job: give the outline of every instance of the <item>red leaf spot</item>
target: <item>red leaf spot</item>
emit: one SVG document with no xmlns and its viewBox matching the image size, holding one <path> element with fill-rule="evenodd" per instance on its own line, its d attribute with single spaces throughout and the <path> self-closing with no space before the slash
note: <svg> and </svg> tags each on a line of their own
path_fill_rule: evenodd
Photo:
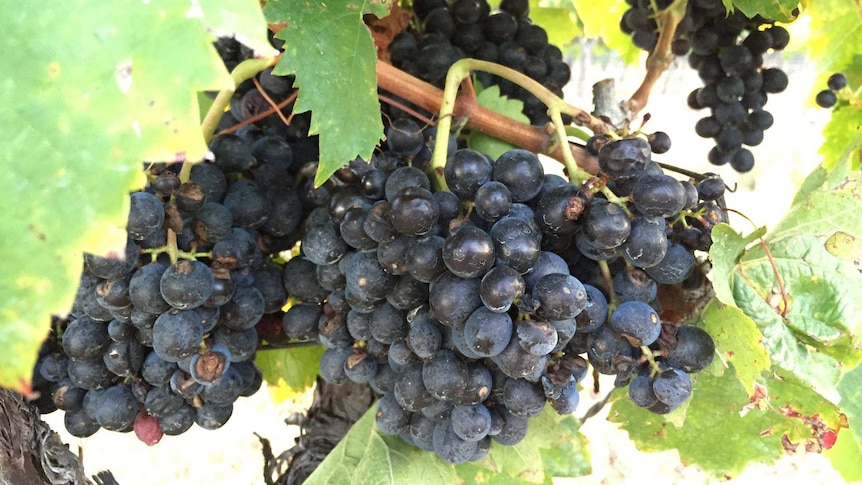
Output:
<svg viewBox="0 0 862 485">
<path fill-rule="evenodd" d="M 821 435 L 820 440 L 821 446 L 825 449 L 829 449 L 833 447 L 837 440 L 838 432 L 832 430 L 828 430 Z"/>
</svg>

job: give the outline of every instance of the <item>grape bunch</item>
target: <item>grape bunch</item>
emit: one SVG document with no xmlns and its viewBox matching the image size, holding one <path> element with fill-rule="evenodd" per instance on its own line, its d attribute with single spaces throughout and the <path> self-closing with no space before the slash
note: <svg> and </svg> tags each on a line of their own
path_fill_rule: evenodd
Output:
<svg viewBox="0 0 862 485">
<path fill-rule="evenodd" d="M 590 364 L 601 373 L 616 375 L 620 387 L 634 381 L 633 402 L 657 413 L 671 412 L 691 395 L 691 374 L 710 364 L 715 346 L 705 331 L 661 321 L 657 287 L 684 283 L 699 274 L 693 252 L 709 248 L 711 228 L 725 217 L 719 204 L 725 185 L 714 175 L 695 185 L 666 175 L 652 160 L 648 141 L 638 138 L 604 142 L 598 157 L 606 180 L 620 198 L 631 196 L 633 204 L 625 207 L 555 175 L 546 175 L 537 156 L 525 150 L 512 150 L 494 160 L 476 151 L 451 145 L 443 175 L 449 190 L 436 190 L 423 170 L 423 153 L 435 133 L 424 133 L 415 122 L 401 118 L 388 127 L 387 145 L 368 162 L 352 162 L 323 187 L 331 194 L 308 213 L 297 254 L 284 265 L 284 283 L 295 300 L 283 317 L 283 330 L 294 341 L 318 340 L 326 346 L 319 369 L 326 381 L 367 383 L 381 396 L 376 409 L 377 428 L 455 464 L 482 458 L 493 441 L 512 446 L 525 438 L 529 421 L 549 404 L 561 414 L 573 413 L 579 401 L 578 386 Z M 611 268 L 613 291 L 602 277 L 601 264 Z"/>
<path fill-rule="evenodd" d="M 500 3 L 500 11 L 492 12 L 487 0 L 456 0 L 449 6 L 445 0 L 416 0 L 412 6 L 420 27 L 419 31 L 405 31 L 395 36 L 389 46 L 389 53 L 392 64 L 410 74 L 442 88 L 449 66 L 463 58 L 472 58 L 501 64 L 528 76 L 562 97 L 562 87 L 570 80 L 571 74 L 559 48 L 549 43 L 547 34 L 543 28 L 532 23 L 529 17 L 529 2 L 525 0 L 505 0 Z M 513 83 L 487 73 L 478 73 L 477 78 L 483 86 L 499 85 L 502 94 L 524 102 L 524 113 L 534 125 L 543 125 L 550 122 L 546 107 L 533 95 Z"/>
<path fill-rule="evenodd" d="M 781 69 L 763 67 L 763 57 L 767 52 L 783 50 L 789 43 L 789 32 L 771 20 L 760 16 L 750 19 L 739 11 L 728 14 L 722 0 L 695 0 L 688 2 L 686 11 L 674 34 L 671 50 L 676 55 L 688 55 L 688 64 L 696 70 L 704 85 L 688 94 L 688 107 L 698 110 L 709 108 L 710 115 L 699 120 L 695 126 L 696 133 L 703 138 L 713 138 L 716 144 L 709 152 L 707 158 L 714 165 L 728 164 L 741 174 L 753 168 L 755 160 L 751 150 L 742 146 L 753 147 L 762 143 L 765 130 L 773 126 L 773 116 L 764 109 L 769 94 L 780 93 L 788 86 L 788 77 Z M 630 7 L 622 17 L 621 30 L 631 34 L 634 43 L 645 50 L 652 51 L 658 38 L 653 1 L 628 0 Z M 659 11 L 671 6 L 670 0 L 654 2 Z"/>
<path fill-rule="evenodd" d="M 144 191 L 131 194 L 127 226 L 128 240 L 124 253 L 105 258 L 87 254 L 74 306 L 67 320 L 58 322 L 34 370 L 34 384 L 44 397 L 39 401 L 42 412 L 63 409 L 66 428 L 73 436 L 88 437 L 101 428 L 123 432 L 134 430 L 140 439 L 152 445 L 164 435 L 179 435 L 194 425 L 214 430 L 230 419 L 235 399 L 253 394 L 261 385 L 261 372 L 253 362 L 260 340 L 257 329 L 273 320 L 280 327 L 280 312 L 288 296 L 282 278 L 282 269 L 269 257 L 295 245 L 308 201 L 301 175 L 303 162 L 283 139 L 267 135 L 252 143 L 236 135 L 220 135 L 209 144 L 216 160 L 193 165 L 185 182 L 180 179 L 180 165 L 155 164 L 148 169 L 149 183 Z"/>
</svg>

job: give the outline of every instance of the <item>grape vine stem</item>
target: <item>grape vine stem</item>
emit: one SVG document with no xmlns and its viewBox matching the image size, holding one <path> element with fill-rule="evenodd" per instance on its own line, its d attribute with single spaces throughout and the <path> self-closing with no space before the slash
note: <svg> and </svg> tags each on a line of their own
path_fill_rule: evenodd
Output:
<svg viewBox="0 0 862 485">
<path fill-rule="evenodd" d="M 528 91 L 549 107 L 548 113 L 552 118 L 557 139 L 555 146 L 549 146 L 551 153 L 559 152 L 572 180 L 586 180 L 591 175 L 578 165 L 568 143 L 564 125 L 561 118 L 562 113 L 573 117 L 575 123 L 587 127 L 595 133 L 606 133 L 613 137 L 612 130 L 601 120 L 581 109 L 568 104 L 542 85 L 522 73 L 494 63 L 469 58 L 457 61 L 449 68 L 439 109 L 438 133 L 449 133 L 451 127 L 452 117 L 455 112 L 458 99 L 458 88 L 469 79 L 471 71 L 484 71 L 501 77 L 514 83 Z M 446 185 L 442 173 L 448 149 L 448 136 L 438 136 L 436 140 L 431 163 L 431 170 L 441 189 L 445 189 Z M 475 96 L 469 95 L 460 97 L 477 106 Z M 470 118 L 468 115 L 468 127 Z"/>
<path fill-rule="evenodd" d="M 466 128 L 477 130 L 527 150 L 537 153 L 543 153 L 559 161 L 563 161 L 563 150 L 568 147 L 579 167 L 590 173 L 598 172 L 597 160 L 582 147 L 572 144 L 558 144 L 551 152 L 552 136 L 543 128 L 516 121 L 482 106 L 474 98 L 461 93 L 454 101 L 452 115 L 467 119 Z M 380 88 L 408 100 L 417 106 L 433 113 L 439 113 L 443 99 L 443 91 L 383 61 L 377 60 L 377 81 Z"/>
<path fill-rule="evenodd" d="M 647 58 L 646 65 L 647 72 L 641 84 L 626 104 L 629 120 L 633 119 L 647 104 L 651 92 L 655 84 L 661 76 L 671 65 L 675 58 L 671 50 L 672 43 L 676 29 L 685 14 L 687 4 L 687 0 L 675 0 L 671 5 L 657 14 L 655 19 L 659 27 L 659 35 L 656 46 Z"/>
<path fill-rule="evenodd" d="M 231 73 L 231 77 L 233 81 L 233 86 L 219 92 L 210 108 L 207 112 L 201 125 L 204 138 L 207 143 L 212 139 L 215 129 L 220 119 L 228 105 L 235 91 L 235 87 L 239 85 L 243 82 L 255 76 L 267 68 L 273 66 L 277 61 L 279 57 L 267 57 L 265 58 L 253 58 L 242 61 L 237 65 Z"/>
</svg>

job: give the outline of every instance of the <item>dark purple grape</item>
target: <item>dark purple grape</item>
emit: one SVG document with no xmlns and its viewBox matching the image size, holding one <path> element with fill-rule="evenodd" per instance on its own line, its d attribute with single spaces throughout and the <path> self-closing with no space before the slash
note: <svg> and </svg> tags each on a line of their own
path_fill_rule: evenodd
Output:
<svg viewBox="0 0 862 485">
<path fill-rule="evenodd" d="M 537 356 L 527 353 L 520 345 L 517 340 L 513 338 L 505 349 L 499 354 L 491 358 L 505 375 L 514 378 L 521 378 L 533 381 L 537 381 L 548 364 L 549 356 Z"/>
<path fill-rule="evenodd" d="M 609 141 L 604 145 L 599 153 L 598 160 L 601 170 L 613 179 L 635 176 L 641 172 L 651 160 L 651 150 L 648 142 L 640 137 Z"/>
<path fill-rule="evenodd" d="M 320 305 L 308 303 L 300 303 L 292 306 L 285 314 L 282 321 L 282 325 L 285 333 L 289 338 L 301 341 L 314 340 L 317 338 L 318 326 L 318 321 L 322 313 L 322 309 Z"/>
<path fill-rule="evenodd" d="M 509 189 L 514 202 L 524 202 L 533 199 L 541 189 L 544 177 L 544 170 L 537 156 L 528 150 L 515 149 L 507 152 L 500 156 L 493 165 L 493 179 L 506 185 Z"/>
<path fill-rule="evenodd" d="M 444 272 L 446 268 L 442 255 L 442 247 L 445 240 L 438 236 L 430 236 L 419 240 L 407 250 L 405 257 L 405 264 L 410 275 L 419 281 L 426 283 L 430 283 L 438 276 Z"/>
<path fill-rule="evenodd" d="M 685 372 L 675 369 L 669 369 L 658 375 L 653 383 L 653 390 L 658 400 L 667 405 L 673 407 L 677 406 L 685 401 L 691 396 L 692 388 L 692 383 L 690 377 Z"/>
<path fill-rule="evenodd" d="M 685 190 L 680 182 L 672 177 L 663 175 L 646 175 L 638 177 L 632 190 L 632 200 L 635 206 L 642 214 L 652 217 L 670 217 L 676 214 L 685 206 L 686 198 Z"/>
<path fill-rule="evenodd" d="M 592 244 L 599 248 L 608 249 L 619 247 L 631 233 L 631 225 L 628 215 L 617 205 L 609 202 L 605 199 L 597 198 L 590 203 L 589 213 L 583 227 L 584 232 Z"/>
<path fill-rule="evenodd" d="M 467 441 L 478 441 L 486 437 L 491 426 L 491 416 L 487 407 L 481 404 L 466 406 L 455 406 L 452 411 L 451 418 L 454 433 L 459 437 Z"/>
<path fill-rule="evenodd" d="M 516 300 L 520 299 L 525 290 L 525 285 L 524 280 L 518 272 L 507 266 L 502 266 L 498 265 L 490 270 L 481 280 L 480 291 L 480 296 L 485 307 L 492 312 L 501 313 L 506 312 Z"/>
<path fill-rule="evenodd" d="M 585 219 L 584 214 L 588 207 L 587 195 L 578 187 L 568 184 L 549 190 L 541 195 L 535 214 L 535 219 L 544 234 L 565 235 L 571 235 L 577 232 Z"/>
<path fill-rule="evenodd" d="M 597 330 L 591 333 L 587 334 L 587 355 L 590 363 L 599 373 L 604 374 L 613 375 L 618 373 L 620 363 L 632 357 L 633 350 L 632 346 L 608 325 L 603 325 Z"/>
<path fill-rule="evenodd" d="M 436 200 L 429 190 L 419 187 L 408 187 L 399 192 L 391 201 L 390 216 L 393 228 L 400 233 L 411 236 L 420 236 L 428 233 L 438 221 L 439 211 Z"/>
<path fill-rule="evenodd" d="M 558 342 L 558 337 L 556 329 L 550 322 L 537 320 L 527 320 L 518 323 L 516 327 L 517 340 L 523 349 L 530 354 L 540 356 L 548 354 L 555 348 Z"/>
<path fill-rule="evenodd" d="M 510 212 L 512 203 L 512 198 L 508 188 L 502 183 L 495 181 L 489 181 L 478 188 L 475 197 L 475 209 L 482 218 L 490 222 L 495 222 Z"/>
<path fill-rule="evenodd" d="M 393 435 L 400 434 L 408 430 L 411 418 L 411 414 L 404 410 L 395 399 L 394 394 L 386 394 L 378 401 L 375 414 L 375 418 L 378 429 L 385 434 Z"/>
<path fill-rule="evenodd" d="M 656 265 L 664 258 L 667 250 L 667 239 L 665 233 L 665 223 L 663 218 L 643 217 L 637 217 L 632 220 L 632 228 L 629 236 L 622 246 L 622 253 L 626 260 L 635 267 L 644 268 Z"/>
<path fill-rule="evenodd" d="M 486 232 L 474 226 L 468 225 L 463 225 L 451 233 L 442 246 L 442 257 L 447 268 L 455 275 L 462 278 L 474 278 L 481 277 L 493 267 L 495 258 L 494 242 Z"/>
<path fill-rule="evenodd" d="M 466 385 L 469 375 L 468 367 L 458 359 L 454 352 L 444 349 L 439 351 L 425 361 L 422 365 L 422 380 L 429 393 L 438 399 L 449 400 L 460 392 Z"/>
<path fill-rule="evenodd" d="M 648 408 L 655 405 L 658 401 L 658 399 L 653 391 L 653 383 L 649 376 L 641 374 L 635 377 L 629 384 L 628 394 L 633 403 L 639 407 Z"/>
<path fill-rule="evenodd" d="M 410 119 L 404 118 L 393 121 L 386 133 L 388 148 L 394 153 L 401 156 L 411 156 L 416 154 L 421 150 L 424 140 L 420 126 Z M 432 22 L 431 15 L 426 20 L 426 27 L 430 21 L 433 25 L 437 25 Z M 450 16 L 447 21 L 451 23 L 451 27 L 454 32 L 454 25 Z M 439 11 L 441 9 L 437 9 L 432 14 Z M 440 31 L 438 30 L 429 30 L 432 31 Z"/>
<path fill-rule="evenodd" d="M 461 438 L 455 433 L 452 422 L 448 420 L 437 423 L 432 436 L 432 443 L 435 451 L 441 459 L 447 463 L 455 465 L 467 462 L 472 457 L 476 450 L 477 446 L 476 441 L 468 441 Z"/>
<path fill-rule="evenodd" d="M 475 354 L 484 357 L 492 357 L 501 353 L 509 344 L 512 339 L 513 329 L 511 317 L 506 313 L 494 313 L 483 306 L 475 310 L 466 321 L 463 331 L 466 344 Z"/>
<path fill-rule="evenodd" d="M 136 192 L 131 195 L 130 210 L 126 229 L 132 239 L 137 240 L 142 240 L 161 228 L 165 221 L 165 211 L 163 203 L 155 196 L 147 192 Z"/>
<path fill-rule="evenodd" d="M 521 379 L 507 379 L 504 386 L 503 392 L 502 401 L 506 408 L 511 414 L 528 418 L 538 416 L 544 408 L 546 398 L 540 385 Z"/>
<path fill-rule="evenodd" d="M 212 295 L 214 281 L 212 272 L 208 266 L 198 261 L 181 260 L 170 266 L 162 275 L 160 279 L 160 292 L 165 301 L 176 309 L 185 310 L 195 308 L 202 305 Z"/>
<path fill-rule="evenodd" d="M 843 89 L 847 86 L 848 82 L 847 77 L 842 73 L 835 73 L 830 76 L 827 81 L 827 85 L 830 90 L 835 91 L 839 91 Z"/>
<path fill-rule="evenodd" d="M 370 331 L 375 340 L 385 344 L 391 344 L 398 340 L 405 338 L 409 330 L 408 324 L 402 312 L 387 302 L 384 302 L 373 312 L 370 323 Z"/>
<path fill-rule="evenodd" d="M 472 200 L 476 192 L 481 185 L 491 180 L 492 166 L 489 160 L 482 154 L 474 150 L 462 149 L 455 152 L 449 159 L 444 168 L 444 174 L 449 190 L 463 200 Z"/>
<path fill-rule="evenodd" d="M 661 321 L 656 311 L 649 305 L 640 301 L 628 301 L 619 305 L 610 317 L 610 326 L 633 346 L 638 347 L 651 344 L 657 339 L 661 332 Z"/>
<path fill-rule="evenodd" d="M 411 412 L 417 412 L 431 404 L 435 401 L 435 397 L 431 395 L 423 382 L 423 363 L 417 362 L 403 368 L 398 374 L 393 389 L 393 394 L 398 404 L 404 409 Z"/>
<path fill-rule="evenodd" d="M 521 416 L 514 415 L 505 409 L 498 409 L 499 414 L 502 418 L 503 424 L 499 433 L 492 436 L 493 441 L 505 446 L 513 446 L 519 443 L 526 437 L 528 429 L 528 418 Z"/>
<path fill-rule="evenodd" d="M 837 97 L 833 91 L 829 90 L 823 90 L 818 92 L 816 96 L 815 101 L 817 105 L 823 108 L 832 108 L 837 102 Z"/>
<path fill-rule="evenodd" d="M 368 383 L 377 374 L 378 363 L 365 352 L 355 352 L 347 358 L 344 364 L 344 371 L 346 376 L 352 381 L 361 384 Z"/>
<path fill-rule="evenodd" d="M 156 321 L 153 328 L 153 348 L 162 359 L 171 362 L 176 362 L 190 356 L 196 352 L 203 337 L 203 327 L 201 323 L 199 314 L 194 310 L 172 310 L 159 316 Z"/>
<path fill-rule="evenodd" d="M 103 428 L 114 431 L 121 431 L 130 427 L 134 421 L 138 413 L 139 405 L 137 400 L 127 386 L 123 385 L 118 385 L 107 388 L 97 401 L 95 408 L 95 412 L 92 416 L 99 424 Z"/>
<path fill-rule="evenodd" d="M 112 342 L 108 334 L 107 325 L 93 320 L 86 315 L 71 322 L 63 333 L 62 344 L 64 353 L 70 358 L 74 360 L 85 360 L 101 358 L 102 354 Z"/>
<path fill-rule="evenodd" d="M 233 404 L 220 405 L 205 404 L 197 408 L 197 413 L 195 417 L 195 423 L 202 428 L 208 430 L 214 430 L 223 426 L 231 417 L 233 410 Z"/>
<path fill-rule="evenodd" d="M 410 349 L 419 357 L 423 359 L 429 358 L 441 348 L 443 341 L 440 325 L 431 318 L 425 310 L 421 310 L 414 315 L 410 321 L 406 342 Z"/>
<path fill-rule="evenodd" d="M 668 348 L 667 364 L 672 367 L 688 373 L 699 372 L 709 366 L 713 359 L 715 351 L 715 343 L 708 333 L 698 327 L 682 326 L 677 329 L 676 342 Z"/>
<path fill-rule="evenodd" d="M 670 244 L 664 258 L 657 264 L 645 269 L 646 273 L 658 284 L 663 285 L 671 285 L 680 283 L 686 279 L 691 274 L 694 269 L 696 262 L 692 254 L 683 246 L 679 244 L 674 243 Z"/>
<path fill-rule="evenodd" d="M 586 304 L 586 294 L 583 284 L 576 278 L 567 274 L 551 273 L 539 279 L 532 291 L 533 297 L 540 303 L 539 314 L 550 320 L 561 320 L 576 317 L 584 308 Z"/>
<path fill-rule="evenodd" d="M 613 279 L 613 287 L 615 296 L 620 302 L 633 301 L 640 301 L 646 303 L 653 301 L 657 296 L 658 288 L 656 282 L 643 270 L 632 267 L 628 267 L 616 274 Z"/>
</svg>

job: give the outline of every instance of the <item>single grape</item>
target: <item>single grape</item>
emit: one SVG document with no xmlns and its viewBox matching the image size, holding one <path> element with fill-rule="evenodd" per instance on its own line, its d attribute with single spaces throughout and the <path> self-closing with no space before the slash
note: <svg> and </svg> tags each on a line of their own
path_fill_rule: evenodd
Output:
<svg viewBox="0 0 862 485">
<path fill-rule="evenodd" d="M 677 406 L 685 401 L 691 396 L 692 388 L 692 383 L 688 374 L 678 369 L 668 369 L 657 376 L 653 384 L 653 390 L 658 400 L 667 405 L 673 407 Z"/>
<path fill-rule="evenodd" d="M 839 91 L 846 87 L 848 83 L 847 77 L 842 73 L 835 73 L 830 76 L 827 81 L 827 85 L 830 90 L 835 91 Z"/>
<path fill-rule="evenodd" d="M 468 318 L 463 329 L 466 345 L 476 354 L 483 357 L 493 357 L 502 352 L 510 343 L 513 333 L 513 326 L 511 318 L 507 313 L 495 313 L 483 306 L 475 310 Z"/>
<path fill-rule="evenodd" d="M 823 90 L 818 92 L 815 100 L 817 105 L 823 108 L 832 108 L 837 102 L 837 97 L 833 91 L 829 90 Z"/>
<path fill-rule="evenodd" d="M 672 367 L 688 373 L 699 372 L 707 367 L 712 362 L 715 351 L 715 343 L 707 332 L 697 327 L 689 326 L 682 326 L 677 329 L 676 338 L 676 343 L 672 344 L 668 349 L 667 364 Z"/>
<path fill-rule="evenodd" d="M 611 316 L 610 321 L 611 327 L 635 347 L 652 344 L 658 337 L 661 332 L 661 321 L 656 311 L 649 305 L 641 301 L 628 301 L 619 305 Z"/>
<path fill-rule="evenodd" d="M 552 273 L 540 278 L 533 289 L 533 297 L 540 303 L 539 314 L 550 320 L 561 320 L 575 317 L 585 308 L 587 296 L 583 284 L 576 278 L 570 275 L 557 273 Z"/>
<path fill-rule="evenodd" d="M 653 390 L 653 382 L 648 375 L 640 374 L 633 379 L 629 384 L 629 388 L 628 393 L 630 398 L 635 405 L 645 408 L 649 408 L 657 403 L 658 399 Z"/>
</svg>

